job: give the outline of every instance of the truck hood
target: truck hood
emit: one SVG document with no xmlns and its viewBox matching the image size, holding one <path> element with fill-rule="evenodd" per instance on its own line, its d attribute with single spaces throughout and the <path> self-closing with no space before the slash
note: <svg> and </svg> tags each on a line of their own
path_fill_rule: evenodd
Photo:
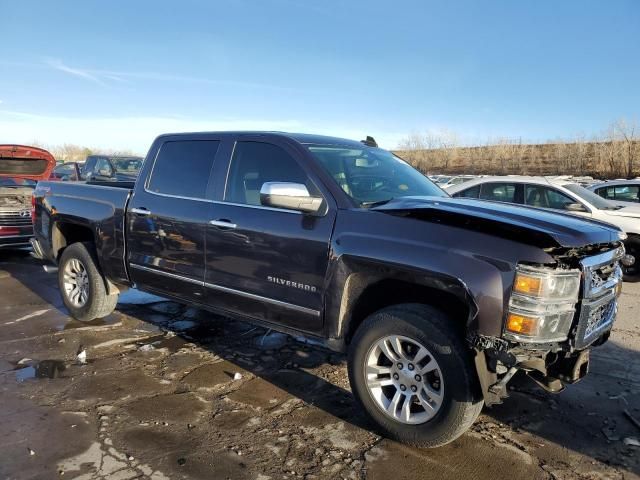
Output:
<svg viewBox="0 0 640 480">
<path fill-rule="evenodd" d="M 16 145 L 0 145 L 0 177 L 16 177 L 38 181 L 48 179 L 56 163 L 52 154 L 45 150 L 35 147 Z"/>
<path fill-rule="evenodd" d="M 577 248 L 620 241 L 623 234 L 618 228 L 607 223 L 540 209 L 503 203 L 461 198 L 437 197 L 401 197 L 371 210 L 445 224 L 498 236 L 522 243 L 530 244 L 544 248 Z"/>
</svg>

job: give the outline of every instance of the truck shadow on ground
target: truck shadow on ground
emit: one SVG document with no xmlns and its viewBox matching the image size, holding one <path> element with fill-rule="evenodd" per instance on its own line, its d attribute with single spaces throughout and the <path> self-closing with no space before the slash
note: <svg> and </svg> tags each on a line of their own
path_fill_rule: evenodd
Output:
<svg viewBox="0 0 640 480">
<path fill-rule="evenodd" d="M 634 365 L 640 365 L 640 354 L 611 341 L 595 350 L 591 360 L 595 366 L 590 375 L 580 383 L 569 386 L 562 394 L 555 395 L 545 392 L 523 375 L 511 383 L 510 396 L 503 404 L 485 408 L 472 430 L 486 437 L 525 449 L 531 453 L 548 450 L 550 443 L 554 444 L 560 462 L 570 463 L 570 452 L 578 453 L 612 466 L 639 474 L 640 468 L 634 448 L 624 444 L 624 438 L 637 437 L 640 431 L 625 414 L 625 410 L 636 419 L 640 417 L 640 370 Z M 345 356 L 297 340 L 292 337 L 239 321 L 227 319 L 204 311 L 197 311 L 192 328 L 176 332 L 180 341 L 192 342 L 294 397 L 356 427 L 381 434 L 376 427 L 362 411 L 350 392 L 346 377 Z M 174 312 L 169 321 L 157 323 L 157 315 L 148 315 L 149 306 L 138 306 L 121 308 L 128 314 L 170 330 L 177 322 L 185 322 L 181 312 L 194 310 L 169 302 L 165 305 Z M 161 339 L 158 346 L 164 346 Z"/>
</svg>

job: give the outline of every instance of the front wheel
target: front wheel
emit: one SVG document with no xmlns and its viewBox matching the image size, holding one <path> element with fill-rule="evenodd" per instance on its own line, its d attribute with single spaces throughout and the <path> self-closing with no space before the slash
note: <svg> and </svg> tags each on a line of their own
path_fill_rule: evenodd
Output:
<svg viewBox="0 0 640 480">
<path fill-rule="evenodd" d="M 424 447 L 438 447 L 453 441 L 468 429 L 477 418 L 483 406 L 471 354 L 445 315 L 430 306 L 415 304 L 403 304 L 381 310 L 368 317 L 357 330 L 350 347 L 348 368 L 350 381 L 355 397 L 386 435 L 404 443 Z"/>
<path fill-rule="evenodd" d="M 58 281 L 64 304 L 74 318 L 81 321 L 88 321 L 98 318 L 102 318 L 113 312 L 117 303 L 118 295 L 108 295 L 104 280 L 98 268 L 92 244 L 87 243 L 74 243 L 64 250 L 60 259 L 58 273 Z"/>
</svg>

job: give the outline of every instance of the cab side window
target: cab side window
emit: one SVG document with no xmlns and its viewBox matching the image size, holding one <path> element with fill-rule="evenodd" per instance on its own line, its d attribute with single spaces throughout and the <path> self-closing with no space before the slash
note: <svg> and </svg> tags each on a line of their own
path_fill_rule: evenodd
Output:
<svg viewBox="0 0 640 480">
<path fill-rule="evenodd" d="M 527 185 L 525 194 L 526 204 L 532 206 L 542 208 L 548 208 L 562 210 L 569 210 L 568 206 L 577 202 L 570 197 L 552 188 L 538 185 Z"/>
<path fill-rule="evenodd" d="M 639 193 L 640 187 L 633 185 L 619 185 L 614 187 L 613 186 L 615 200 L 623 201 L 628 202 L 639 202 Z"/>
<path fill-rule="evenodd" d="M 481 199 L 495 201 L 514 203 L 518 203 L 516 197 L 516 185 L 511 183 L 487 183 L 482 185 L 479 197 Z"/>
<path fill-rule="evenodd" d="M 477 185 L 460 192 L 458 192 L 453 195 L 454 197 L 465 198 L 477 198 L 479 197 L 480 189 L 480 185 Z"/>
<path fill-rule="evenodd" d="M 600 196 L 603 198 L 608 199 L 614 199 L 614 191 L 613 187 L 603 187 L 602 188 L 598 188 L 595 192 Z"/>
<path fill-rule="evenodd" d="M 304 171 L 292 156 L 280 147 L 269 143 L 246 141 L 236 143 L 229 170 L 224 200 L 233 203 L 257 206 L 261 206 L 260 191 L 264 182 L 288 182 L 304 184 L 312 194 L 317 190 Z"/>
</svg>

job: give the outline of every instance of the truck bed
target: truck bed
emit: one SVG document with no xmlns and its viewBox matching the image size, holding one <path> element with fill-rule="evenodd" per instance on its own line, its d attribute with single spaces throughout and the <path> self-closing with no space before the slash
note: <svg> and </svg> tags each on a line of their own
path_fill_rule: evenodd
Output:
<svg viewBox="0 0 640 480">
<path fill-rule="evenodd" d="M 125 225 L 126 209 L 132 190 L 124 185 L 115 185 L 111 183 L 89 184 L 82 182 L 40 182 L 36 189 L 36 198 L 37 220 L 34 228 L 42 234 L 37 236 L 49 242 L 56 238 L 53 228 L 54 223 L 61 229 L 82 229 L 95 243 L 99 261 L 107 276 L 115 281 L 128 283 L 128 276 L 125 261 Z M 55 245 L 42 245 L 44 251 L 54 257 L 57 253 Z M 54 262 L 57 258 L 48 258 Z"/>
</svg>

